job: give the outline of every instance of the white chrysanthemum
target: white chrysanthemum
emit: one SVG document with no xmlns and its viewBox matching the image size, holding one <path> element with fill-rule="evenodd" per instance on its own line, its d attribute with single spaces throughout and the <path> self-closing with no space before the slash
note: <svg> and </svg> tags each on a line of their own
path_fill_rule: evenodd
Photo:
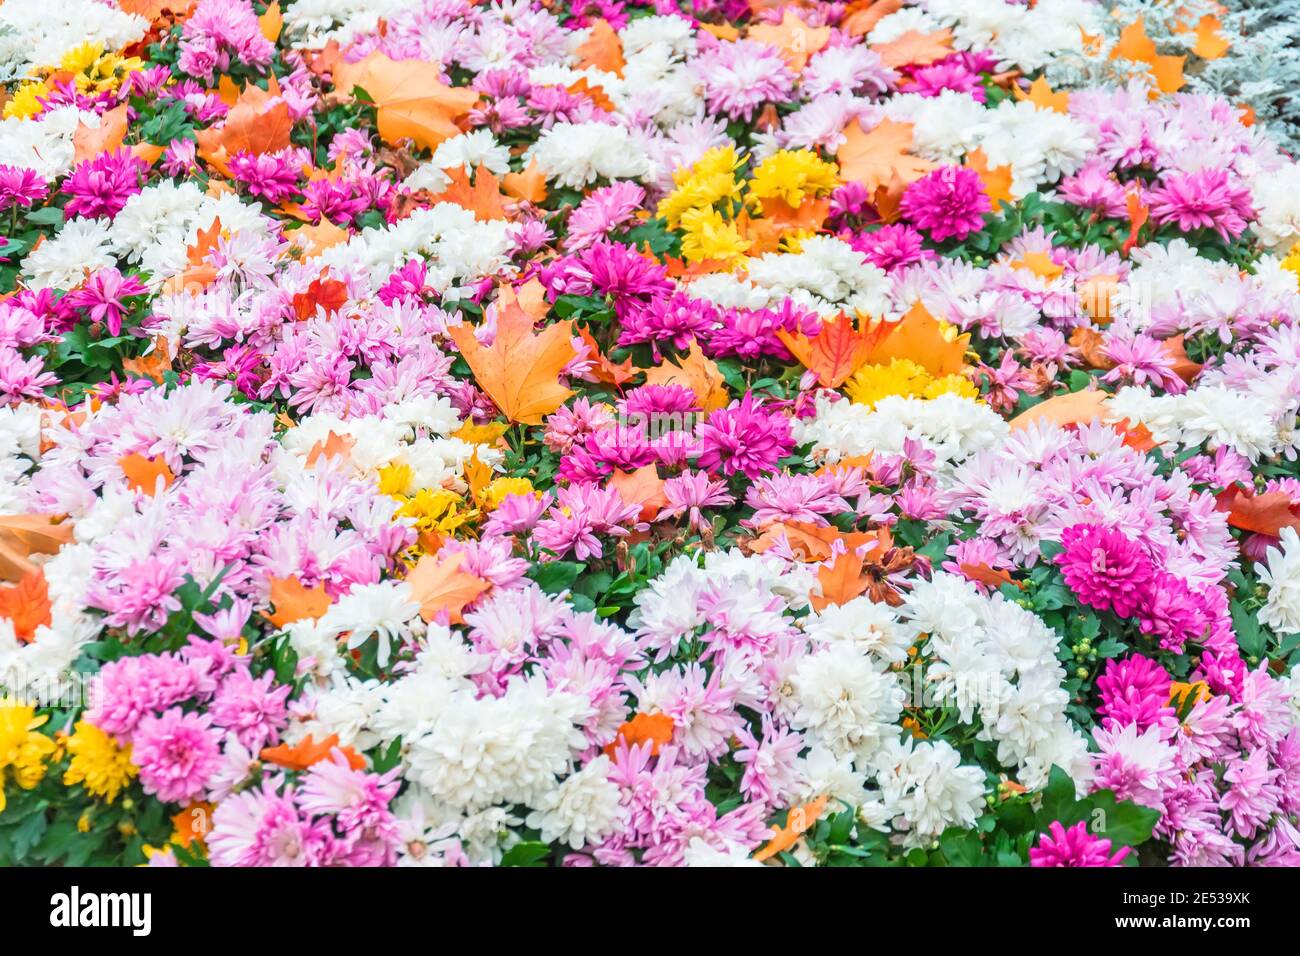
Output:
<svg viewBox="0 0 1300 956">
<path fill-rule="evenodd" d="M 802 658 L 791 678 L 796 708 L 792 723 L 838 755 L 852 754 L 858 759 L 870 759 L 902 711 L 902 692 L 893 673 L 877 671 L 869 658 L 848 643 L 837 643 Z"/>
<path fill-rule="evenodd" d="M 1278 545 L 1267 550 L 1266 561 L 1263 565 L 1256 565 L 1259 580 L 1269 588 L 1266 603 L 1259 611 L 1259 621 L 1280 634 L 1300 633 L 1300 538 L 1294 528 L 1289 527 L 1281 529 Z"/>
<path fill-rule="evenodd" d="M 1280 254 L 1288 252 L 1295 243 L 1300 242 L 1300 164 L 1290 163 L 1279 169 L 1262 174 L 1255 179 L 1252 185 L 1252 195 L 1257 217 L 1251 228 L 1264 244 Z"/>
<path fill-rule="evenodd" d="M 818 744 L 813 744 L 805 756 L 799 758 L 796 790 L 791 796 L 794 801 L 807 802 L 824 795 L 852 806 L 859 806 L 865 798 L 866 771 L 855 768 L 853 758 L 847 755 L 837 756 L 826 747 Z"/>
<path fill-rule="evenodd" d="M 447 708 L 430 733 L 410 742 L 409 757 L 414 777 L 437 799 L 472 812 L 501 803 L 534 805 L 554 788 L 556 777 L 568 771 L 573 755 L 587 744 L 584 736 L 574 723 L 586 706 L 586 702 L 573 694 L 549 691 L 541 678 L 511 680 L 503 696 L 474 698 L 465 693 Z"/>
<path fill-rule="evenodd" d="M 26 485 L 28 473 L 40 458 L 41 408 L 34 404 L 0 406 L 0 513 L 18 513 L 24 510 L 22 488 Z"/>
<path fill-rule="evenodd" d="M 462 167 L 470 174 L 480 165 L 499 177 L 510 172 L 510 153 L 507 147 L 497 142 L 490 130 L 480 129 L 450 138 L 440 143 L 429 161 L 419 166 L 404 180 L 403 185 L 409 190 L 425 190 L 435 193 L 443 192 L 450 184 L 450 172 Z"/>
<path fill-rule="evenodd" d="M 985 119 L 976 129 L 981 147 L 991 167 L 1010 166 L 1012 171 L 1012 193 L 1020 197 L 1077 170 L 1092 154 L 1096 144 L 1093 130 L 1081 121 L 1050 109 L 1041 109 L 1028 100 L 1015 103 L 1005 100 L 995 109 L 985 111 Z"/>
<path fill-rule="evenodd" d="M 941 25 L 937 19 L 933 17 L 920 5 L 906 7 L 881 19 L 866 37 L 871 44 L 881 44 L 893 41 L 910 32 L 916 32 L 925 34 L 932 33 L 940 29 Z"/>
<path fill-rule="evenodd" d="M 945 393 L 933 399 L 889 396 L 877 402 L 873 408 L 853 402 L 818 399 L 814 418 L 793 420 L 794 437 L 799 444 L 812 443 L 814 456 L 833 462 L 842 458 L 874 453 L 888 455 L 902 455 L 907 438 L 916 440 L 935 453 L 941 478 L 949 474 L 953 466 L 978 451 L 992 446 L 1004 438 L 1010 429 L 1006 421 L 985 404 L 953 393 Z"/>
<path fill-rule="evenodd" d="M 585 845 L 598 843 L 619 829 L 627 813 L 621 802 L 621 789 L 609 776 L 611 765 L 609 758 L 602 753 L 576 773 L 570 774 L 559 786 L 542 796 L 526 819 L 527 826 L 541 830 L 541 841 L 548 843 L 562 842 L 574 850 L 581 850 Z"/>
<path fill-rule="evenodd" d="M 883 602 L 876 602 L 864 595 L 839 605 L 830 605 L 805 620 L 804 627 L 807 634 L 816 640 L 829 643 L 848 642 L 867 655 L 881 668 L 905 660 L 916 633 L 914 629 L 901 623 L 896 612 Z"/>
<path fill-rule="evenodd" d="M 170 180 L 163 180 L 130 197 L 112 222 L 111 237 L 114 251 L 131 262 L 139 262 L 153 246 L 163 245 L 171 249 L 179 248 L 181 261 L 186 262 L 186 241 L 190 228 L 204 202 L 205 196 L 195 183 L 188 181 L 178 184 Z"/>
<path fill-rule="evenodd" d="M 896 121 L 910 122 L 913 126 L 912 148 L 917 155 L 935 162 L 958 164 L 964 155 L 978 145 L 979 140 L 976 130 L 985 117 L 985 107 L 966 92 L 944 89 L 937 97 L 926 97 L 916 94 L 901 94 L 891 97 L 881 105 L 886 116 Z"/>
<path fill-rule="evenodd" d="M 78 218 L 66 223 L 57 235 L 41 244 L 24 258 L 22 270 L 30 287 L 38 289 L 48 288 L 71 289 L 80 284 L 88 273 L 115 265 L 115 260 L 110 253 L 111 235 L 107 220 Z"/>
<path fill-rule="evenodd" d="M 339 673 L 323 688 L 311 686 L 305 691 L 303 701 L 307 716 L 291 725 L 285 736 L 290 743 L 297 743 L 309 735 L 316 741 L 322 741 L 332 735 L 338 735 L 340 747 L 351 747 L 359 752 L 368 750 L 380 743 L 380 737 L 370 728 L 374 715 L 382 704 L 384 687 L 376 680 L 361 680 L 346 673 Z"/>
<path fill-rule="evenodd" d="M 696 36 L 690 21 L 683 17 L 656 15 L 631 20 L 619 33 L 625 58 L 634 57 L 653 45 L 662 45 L 678 56 L 688 56 L 694 53 L 696 48 Z"/>
<path fill-rule="evenodd" d="M 23 76 L 38 67 L 56 66 L 67 52 L 86 42 L 99 42 L 106 51 L 118 50 L 142 38 L 150 27 L 147 19 L 139 15 L 126 13 L 116 5 L 92 0 L 60 0 L 53 4 L 11 2 L 0 6 L 0 65 Z"/>
<path fill-rule="evenodd" d="M 684 851 L 683 857 L 684 865 L 688 867 L 704 867 L 708 868 L 731 867 L 762 867 L 763 864 L 753 859 L 748 848 L 739 844 L 727 842 L 712 843 L 699 836 L 693 837 Z"/>
<path fill-rule="evenodd" d="M 1276 452 L 1282 435 L 1273 416 L 1277 410 L 1261 400 L 1261 396 L 1207 382 L 1178 395 L 1153 394 L 1145 387 L 1132 386 L 1122 389 L 1108 401 L 1109 419 L 1117 421 L 1123 418 L 1144 425 L 1158 441 L 1178 443 L 1186 447 L 1193 447 L 1205 442 L 1210 450 L 1228 446 L 1253 461 Z"/>
<path fill-rule="evenodd" d="M 371 584 L 354 584 L 349 593 L 335 601 L 321 619 L 321 628 L 338 635 L 349 632 L 348 648 L 358 648 L 372 637 L 378 638 L 378 663 L 382 667 L 387 665 L 392 646 L 406 644 L 411 636 L 413 620 L 419 616 L 420 607 L 412 595 L 410 585 L 404 581 L 388 580 Z"/>
<path fill-rule="evenodd" d="M 347 47 L 357 35 L 373 33 L 379 29 L 382 20 L 409 6 L 409 0 L 296 0 L 284 10 L 284 33 L 298 46 L 310 49 L 321 49 L 332 39 L 341 47 Z"/>
<path fill-rule="evenodd" d="M 649 173 L 649 161 L 645 152 L 636 146 L 626 128 L 597 122 L 582 123 L 558 123 L 545 131 L 525 155 L 525 163 L 535 160 L 548 179 L 563 187 L 580 189 L 600 179 L 640 179 Z"/>
<path fill-rule="evenodd" d="M 978 766 L 962 766 L 959 753 L 947 742 L 940 740 L 917 743 L 910 737 L 903 742 L 891 741 L 881 750 L 876 762 L 879 769 L 877 779 L 885 804 L 896 818 L 894 826 L 907 831 L 906 845 L 918 845 L 934 838 L 950 826 L 972 827 L 984 810 L 984 771 Z"/>
</svg>

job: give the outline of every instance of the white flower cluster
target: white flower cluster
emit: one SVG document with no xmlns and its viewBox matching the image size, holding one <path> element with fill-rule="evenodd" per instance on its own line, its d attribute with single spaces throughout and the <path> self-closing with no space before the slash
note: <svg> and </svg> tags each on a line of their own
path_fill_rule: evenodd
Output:
<svg viewBox="0 0 1300 956">
<path fill-rule="evenodd" d="M 627 128 L 600 122 L 557 123 L 543 133 L 524 155 L 525 166 L 534 160 L 550 181 L 559 186 L 572 189 L 581 189 L 601 179 L 641 179 L 651 172 L 649 157 L 633 138 Z"/>
<path fill-rule="evenodd" d="M 1300 538 L 1293 527 L 1282 528 L 1278 546 L 1267 549 L 1266 562 L 1256 566 L 1259 580 L 1269 588 L 1266 602 L 1259 612 L 1259 621 L 1281 635 L 1300 633 Z M 1300 680 L 1300 669 L 1293 669 L 1293 680 Z"/>
<path fill-rule="evenodd" d="M 75 151 L 73 137 L 79 123 L 96 130 L 101 120 L 98 115 L 69 106 L 60 106 L 42 112 L 37 120 L 16 117 L 0 120 L 0 164 L 29 168 L 49 181 L 69 172 L 73 165 Z M 0 13 L 19 4 L 10 4 L 0 8 Z"/>
<path fill-rule="evenodd" d="M 117 5 L 91 0 L 58 0 L 58 3 L 12 2 L 0 5 L 0 70 L 7 75 L 23 76 L 37 67 L 58 63 L 67 52 L 85 43 L 100 43 L 106 51 L 118 50 L 142 38 L 148 30 L 148 21 L 142 16 L 123 12 Z"/>
</svg>

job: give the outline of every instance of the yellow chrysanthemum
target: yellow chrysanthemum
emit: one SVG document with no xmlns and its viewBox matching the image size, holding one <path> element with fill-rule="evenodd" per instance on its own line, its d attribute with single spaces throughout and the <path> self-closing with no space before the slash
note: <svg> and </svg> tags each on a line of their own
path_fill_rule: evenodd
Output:
<svg viewBox="0 0 1300 956">
<path fill-rule="evenodd" d="M 952 393 L 978 400 L 979 394 L 978 388 L 969 378 L 956 374 L 949 374 L 930 382 L 922 391 L 922 397 L 932 399 L 944 394 Z"/>
<path fill-rule="evenodd" d="M 495 479 L 484 488 L 481 499 L 481 503 L 484 510 L 489 511 L 498 507 L 504 498 L 513 495 L 526 495 L 534 493 L 533 485 L 527 478 L 503 476 Z"/>
<path fill-rule="evenodd" d="M 678 169 L 674 174 L 675 189 L 658 204 L 656 214 L 667 221 L 670 228 L 677 229 L 684 215 L 691 210 L 709 209 L 721 201 L 739 199 L 741 188 L 735 177 L 735 169 L 740 163 L 732 146 L 710 149 L 690 169 Z"/>
<path fill-rule="evenodd" d="M 414 486 L 414 472 L 411 466 L 401 463 L 394 463 L 379 469 L 378 474 L 380 493 L 391 497 L 404 497 L 412 491 Z"/>
<path fill-rule="evenodd" d="M 760 199 L 780 199 L 796 209 L 807 198 L 829 194 L 838 184 L 838 166 L 821 159 L 814 151 L 806 150 L 780 150 L 765 159 L 754 171 L 749 187 L 750 196 Z"/>
<path fill-rule="evenodd" d="M 86 41 L 66 52 L 61 59 L 58 66 L 58 70 L 74 73 L 81 73 L 90 69 L 100 58 L 104 52 L 103 43 L 98 41 Z"/>
<path fill-rule="evenodd" d="M 36 731 L 48 720 L 47 716 L 36 717 L 34 708 L 6 698 L 0 702 L 0 783 L 6 768 L 11 769 L 16 783 L 26 790 L 36 786 L 45 774 L 47 761 L 56 748 L 54 740 Z M 0 813 L 4 807 L 3 791 L 0 787 Z"/>
<path fill-rule="evenodd" d="M 913 397 L 921 396 L 933 380 L 925 368 L 910 360 L 895 358 L 887 364 L 868 364 L 859 368 L 845 384 L 845 390 L 851 401 L 869 406 L 890 395 Z"/>
<path fill-rule="evenodd" d="M 74 734 L 68 738 L 66 743 L 71 759 L 63 778 L 66 787 L 80 783 L 93 795 L 112 803 L 120 792 L 138 772 L 138 768 L 131 763 L 131 746 L 119 747 L 115 739 L 87 721 L 78 721 Z"/>
<path fill-rule="evenodd" d="M 753 243 L 742 237 L 735 223 L 724 219 L 717 211 L 710 209 L 697 209 L 688 211 L 682 218 L 683 235 L 681 241 L 682 254 L 689 263 L 713 260 L 729 263 L 742 256 Z"/>
<path fill-rule="evenodd" d="M 805 240 L 815 237 L 816 233 L 810 230 L 798 230 L 782 234 L 778 247 L 780 251 L 792 254 L 802 253 L 802 245 Z"/>
<path fill-rule="evenodd" d="M 1286 257 L 1282 259 L 1280 264 L 1282 268 L 1287 270 L 1296 275 L 1298 284 L 1300 281 L 1300 241 L 1297 241 L 1291 248 Z"/>
<path fill-rule="evenodd" d="M 4 118 L 12 118 L 16 117 L 26 119 L 40 114 L 44 110 L 44 106 L 39 99 L 49 95 L 51 91 L 47 83 L 43 81 L 29 81 L 18 88 L 9 101 L 4 105 Z"/>
<path fill-rule="evenodd" d="M 473 509 L 463 510 L 465 503 L 461 496 L 449 490 L 426 488 L 407 499 L 397 512 L 398 516 L 415 518 L 417 530 L 424 531 L 453 532 L 476 516 L 478 512 Z"/>
</svg>

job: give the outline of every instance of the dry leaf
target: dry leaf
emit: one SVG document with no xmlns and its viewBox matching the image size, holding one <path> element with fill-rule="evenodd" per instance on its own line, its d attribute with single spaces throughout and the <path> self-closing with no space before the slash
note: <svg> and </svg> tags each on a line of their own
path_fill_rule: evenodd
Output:
<svg viewBox="0 0 1300 956">
<path fill-rule="evenodd" d="M 619 744 L 623 742 L 630 748 L 647 742 L 651 743 L 651 755 L 657 755 L 661 747 L 671 741 L 674 733 L 674 722 L 670 716 L 662 713 L 646 713 L 638 712 L 632 719 L 623 723 L 619 728 L 614 740 L 604 748 L 604 753 L 612 758 Z"/>
<path fill-rule="evenodd" d="M 175 476 L 161 454 L 150 458 L 138 453 L 134 453 L 119 458 L 118 463 L 125 477 L 128 486 L 131 490 L 142 492 L 151 496 L 157 493 L 159 479 L 164 489 L 170 487 L 174 480 Z"/>
<path fill-rule="evenodd" d="M 323 310 L 327 316 L 339 312 L 348 300 L 349 296 L 346 284 L 339 280 L 329 278 L 326 271 L 322 271 L 321 275 L 312 281 L 305 292 L 295 294 L 292 298 L 292 303 L 296 317 L 300 322 L 316 315 L 318 308 Z"/>
<path fill-rule="evenodd" d="M 956 334 L 956 329 L 950 326 L 947 332 L 919 301 L 893 326 L 888 335 L 871 354 L 869 359 L 872 363 L 887 364 L 894 358 L 908 359 L 922 366 L 933 376 L 940 377 L 960 372 L 964 366 L 964 357 L 969 345 L 970 333 Z"/>
<path fill-rule="evenodd" d="M 172 368 L 167 339 L 161 335 L 154 339 L 151 351 L 144 356 L 133 359 L 124 359 L 122 363 L 124 371 L 142 378 L 148 378 L 160 384 L 164 381 L 165 373 Z"/>
<path fill-rule="evenodd" d="M 1192 51 L 1202 59 L 1212 60 L 1222 58 L 1231 46 L 1231 42 L 1218 33 L 1222 26 L 1218 18 L 1210 14 L 1205 14 L 1201 18 L 1196 27 L 1195 31 L 1197 39 Z"/>
<path fill-rule="evenodd" d="M 1241 529 L 1274 537 L 1278 536 L 1283 528 L 1290 527 L 1300 530 L 1300 504 L 1294 503 L 1288 494 L 1281 491 L 1255 494 L 1235 484 L 1216 496 L 1216 509 L 1227 513 L 1227 523 Z"/>
<path fill-rule="evenodd" d="M 128 105 L 124 103 L 100 116 L 100 125 L 93 129 L 79 121 L 73 135 L 74 151 L 74 163 L 80 163 L 121 147 L 127 131 L 128 119 Z"/>
<path fill-rule="evenodd" d="M 1130 231 L 1128 236 L 1121 247 L 1121 254 L 1126 257 L 1138 242 L 1140 230 L 1149 218 L 1149 208 L 1142 200 L 1139 192 L 1135 187 L 1128 191 L 1126 198 L 1126 208 L 1130 221 Z"/>
<path fill-rule="evenodd" d="M 858 37 L 869 34 L 883 18 L 902 9 L 904 0 L 857 0 L 849 4 L 839 26 L 851 36 Z"/>
<path fill-rule="evenodd" d="M 219 128 L 210 128 L 196 132 L 198 155 L 224 175 L 229 176 L 228 160 L 240 151 L 259 154 L 277 151 L 289 147 L 292 122 L 287 103 L 280 97 L 278 84 L 273 75 L 269 81 L 269 90 L 263 90 L 251 83 L 245 88 Z"/>
<path fill-rule="evenodd" d="M 566 320 L 549 325 L 539 333 L 534 332 L 534 319 L 515 303 L 497 309 L 497 331 L 491 346 L 486 347 L 479 343 L 470 325 L 451 327 L 449 334 L 472 370 L 477 383 L 510 421 L 533 425 L 540 424 L 543 417 L 558 408 L 574 392 L 558 382 L 559 373 L 577 354 L 572 343 L 572 323 Z"/>
<path fill-rule="evenodd" d="M 782 827 L 773 827 L 773 835 L 769 842 L 754 854 L 753 859 L 762 862 L 793 847 L 803 833 L 810 829 L 823 812 L 829 800 L 829 796 L 823 795 L 810 802 L 789 810 L 786 826 Z"/>
<path fill-rule="evenodd" d="M 1000 210 L 1000 202 L 1014 203 L 1014 198 L 1011 191 L 1012 175 L 1012 168 L 1008 165 L 989 168 L 987 157 L 980 147 L 968 153 L 965 159 L 965 166 L 975 171 L 980 178 L 986 194 L 990 199 L 993 210 Z"/>
<path fill-rule="evenodd" d="M 659 477 L 656 466 L 650 464 L 629 472 L 616 469 L 608 482 L 628 505 L 639 505 L 641 509 L 638 520 L 644 522 L 653 522 L 662 509 L 668 505 L 668 500 L 663 492 L 665 481 Z"/>
<path fill-rule="evenodd" d="M 622 77 L 625 65 L 621 40 L 608 22 L 604 18 L 595 20 L 591 25 L 589 36 L 577 49 L 578 69 L 592 68 Z"/>
<path fill-rule="evenodd" d="M 726 406 L 730 399 L 724 378 L 716 362 L 704 355 L 697 342 L 692 342 L 690 352 L 676 364 L 666 361 L 646 371 L 646 385 L 681 385 L 691 389 L 695 394 L 702 410 L 707 413 Z"/>
<path fill-rule="evenodd" d="M 885 66 L 892 68 L 910 65 L 924 66 L 952 55 L 952 32 L 949 28 L 930 33 L 923 33 L 913 30 L 907 31 L 896 39 L 887 43 L 873 44 L 870 48 L 880 56 Z"/>
<path fill-rule="evenodd" d="M 338 749 L 343 753 L 349 765 L 355 770 L 363 770 L 366 765 L 365 759 L 350 747 L 339 747 L 339 739 L 337 734 L 333 734 L 318 743 L 314 742 L 313 736 L 309 734 L 295 745 L 291 746 L 287 743 L 261 750 L 260 757 L 264 760 L 289 770 L 301 772 L 307 770 L 314 764 L 331 758 L 333 750 Z"/>
<path fill-rule="evenodd" d="M 441 193 L 432 197 L 432 201 L 454 203 L 473 212 L 477 221 L 483 221 L 508 219 L 500 189 L 500 183 L 495 175 L 485 167 L 479 165 L 474 174 L 474 182 L 471 187 L 465 167 L 460 166 L 448 173 L 452 183 Z"/>
<path fill-rule="evenodd" d="M 516 199 L 538 205 L 544 202 L 547 197 L 546 177 L 534 160 L 530 160 L 528 167 L 523 172 L 506 174 L 502 179 L 502 188 L 506 194 Z"/>
<path fill-rule="evenodd" d="M 297 577 L 270 577 L 269 581 L 270 589 L 269 599 L 275 612 L 263 612 L 263 616 L 279 630 L 294 622 L 307 619 L 316 620 L 325 614 L 332 602 L 322 582 L 311 588 L 306 588 Z"/>
<path fill-rule="evenodd" d="M 1041 251 L 1026 252 L 1019 258 L 1010 262 L 1011 268 L 1027 270 L 1036 276 L 1050 281 L 1063 273 L 1064 267 L 1053 260 L 1049 254 Z"/>
<path fill-rule="evenodd" d="M 1185 347 L 1185 335 L 1181 333 L 1162 342 L 1163 349 L 1172 361 L 1172 370 L 1186 383 L 1190 385 L 1199 374 L 1203 367 L 1202 363 L 1196 363 L 1188 357 Z"/>
<path fill-rule="evenodd" d="M 1183 76 L 1185 56 L 1163 56 L 1158 54 L 1156 45 L 1147 34 L 1143 18 L 1140 17 L 1121 31 L 1119 42 L 1111 51 L 1110 59 L 1123 59 L 1146 64 L 1159 90 L 1165 93 L 1177 92 L 1185 83 Z"/>
<path fill-rule="evenodd" d="M 801 72 L 811 56 L 824 48 L 829 41 L 831 34 L 831 27 L 812 28 L 791 9 L 786 7 L 780 24 L 762 22 L 750 25 L 747 37 L 777 49 L 795 72 Z"/>
<path fill-rule="evenodd" d="M 463 623 L 462 611 L 464 607 L 490 588 L 490 582 L 460 569 L 465 557 L 463 553 L 448 554 L 441 552 L 435 555 L 424 554 L 406 577 L 414 600 L 419 603 L 421 616 L 427 622 L 432 622 L 444 615 L 448 623 L 455 624 Z"/>
<path fill-rule="evenodd" d="M 29 513 L 23 514 L 0 515 L 0 580 L 16 582 L 37 569 L 37 565 L 29 559 L 32 554 L 52 555 L 73 539 L 73 529 L 71 525 L 57 523 L 56 516 Z"/>
<path fill-rule="evenodd" d="M 1039 76 L 1031 85 L 1028 93 L 1023 92 L 1017 85 L 1012 87 L 1013 93 L 1016 99 L 1023 101 L 1027 100 L 1035 104 L 1038 108 L 1051 110 L 1064 114 L 1068 112 L 1069 98 L 1068 92 L 1054 92 L 1044 77 Z"/>
<path fill-rule="evenodd" d="M 1085 424 L 1102 419 L 1106 412 L 1106 400 L 1109 394 L 1099 389 L 1086 389 L 1079 391 L 1055 396 L 1037 404 L 1014 418 L 1009 423 L 1012 430 L 1024 429 L 1034 422 L 1043 421 L 1053 423 L 1063 427 L 1074 424 Z"/>
<path fill-rule="evenodd" d="M 268 6 L 263 14 L 258 17 L 259 29 L 264 37 L 273 44 L 278 41 L 283 25 L 283 18 L 279 2 L 276 0 Z"/>
<path fill-rule="evenodd" d="M 0 618 L 10 619 L 15 635 L 20 642 L 29 643 L 34 640 L 37 629 L 42 626 L 48 626 L 52 620 L 52 609 L 46 580 L 43 569 L 38 568 L 25 574 L 13 587 L 0 587 Z"/>
<path fill-rule="evenodd" d="M 776 334 L 791 352 L 806 368 L 815 373 L 820 384 L 827 388 L 838 388 L 867 360 L 871 353 L 895 328 L 897 324 L 875 320 L 859 315 L 856 322 L 843 313 L 824 321 L 818 335 L 811 339 L 801 333 L 794 334 L 779 328 Z"/>
<path fill-rule="evenodd" d="M 349 92 L 356 87 L 363 89 L 376 107 L 379 135 L 392 146 L 407 137 L 427 149 L 434 149 L 443 141 L 462 132 L 454 121 L 468 112 L 478 100 L 478 94 L 471 89 L 446 86 L 441 79 L 442 71 L 440 65 L 420 60 L 393 60 L 378 51 L 355 63 L 339 63 L 334 66 L 333 77 L 337 90 Z"/>
<path fill-rule="evenodd" d="M 936 167 L 936 164 L 906 152 L 912 142 L 912 125 L 885 119 L 869 133 L 865 133 L 857 120 L 852 120 L 844 130 L 845 142 L 837 149 L 836 158 L 839 163 L 842 179 L 860 181 L 871 193 L 890 182 L 896 174 L 905 186 L 917 180 Z"/>
<path fill-rule="evenodd" d="M 338 434 L 331 430 L 324 441 L 318 441 L 309 450 L 306 460 L 306 467 L 311 468 L 322 458 L 328 460 L 337 457 L 349 460 L 351 450 L 355 445 L 355 440 L 350 436 Z"/>
</svg>

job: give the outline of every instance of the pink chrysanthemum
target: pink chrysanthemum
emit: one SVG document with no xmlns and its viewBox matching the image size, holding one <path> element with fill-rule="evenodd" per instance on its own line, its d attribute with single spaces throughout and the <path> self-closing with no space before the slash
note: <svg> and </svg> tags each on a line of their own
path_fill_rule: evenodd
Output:
<svg viewBox="0 0 1300 956">
<path fill-rule="evenodd" d="M 1064 530 L 1061 541 L 1065 549 L 1056 558 L 1067 584 L 1084 605 L 1101 610 L 1110 610 L 1122 616 L 1130 616 L 1145 596 L 1147 587 L 1154 573 L 1150 560 L 1140 545 L 1117 530 L 1101 528 L 1093 525 L 1074 525 Z"/>
<path fill-rule="evenodd" d="M 910 185 L 905 192 L 900 205 L 901 214 L 937 242 L 952 238 L 960 241 L 983 226 L 983 214 L 991 210 L 991 203 L 978 174 L 973 169 L 949 165 L 935 170 Z"/>
<path fill-rule="evenodd" d="M 1174 223 L 1183 233 L 1203 228 L 1214 229 L 1226 242 L 1240 235 L 1254 214 L 1249 189 L 1232 178 L 1226 169 L 1204 168 L 1188 173 L 1179 172 L 1166 174 L 1158 186 L 1148 191 L 1147 200 L 1153 220 L 1158 223 Z"/>
<path fill-rule="evenodd" d="M 1089 832 L 1086 821 L 1081 821 L 1067 829 L 1059 822 L 1052 822 L 1049 827 L 1049 832 L 1041 835 L 1038 845 L 1029 849 L 1030 864 L 1035 867 L 1120 867 L 1131 850 L 1126 846 L 1111 854 L 1112 842 Z"/>
</svg>

